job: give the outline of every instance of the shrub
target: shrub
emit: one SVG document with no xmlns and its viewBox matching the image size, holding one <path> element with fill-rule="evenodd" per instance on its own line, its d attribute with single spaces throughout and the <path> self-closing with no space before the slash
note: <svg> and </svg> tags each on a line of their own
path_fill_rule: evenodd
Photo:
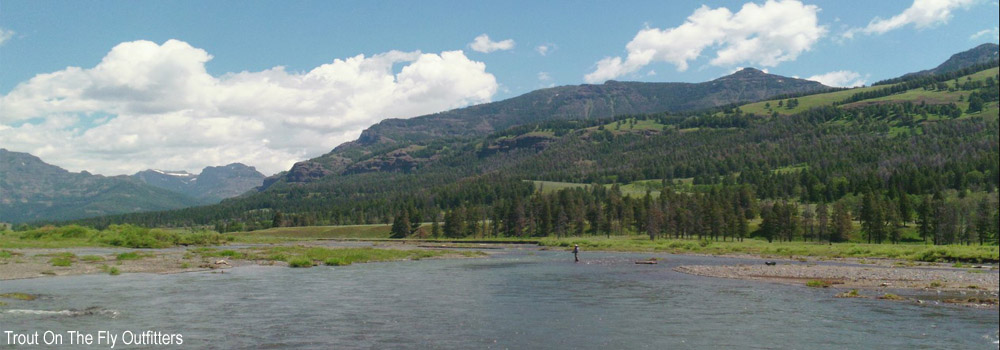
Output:
<svg viewBox="0 0 1000 350">
<path fill-rule="evenodd" d="M 341 258 L 329 258 L 325 260 L 325 265 L 332 266 L 339 266 L 350 265 L 351 263 Z"/>
<path fill-rule="evenodd" d="M 289 266 L 295 268 L 313 267 L 313 262 L 311 259 L 303 257 L 296 257 L 289 260 L 288 261 Z"/>
<path fill-rule="evenodd" d="M 120 261 L 131 260 L 138 260 L 149 256 L 150 255 L 139 253 L 141 252 L 127 252 L 125 253 L 121 253 L 116 256 L 116 260 Z"/>
<path fill-rule="evenodd" d="M 903 300 L 906 299 L 902 297 L 894 294 L 888 293 L 879 297 L 879 299 L 890 300 Z"/>
<path fill-rule="evenodd" d="M 833 283 L 831 281 L 821 280 L 811 280 L 807 281 L 806 286 L 814 288 L 826 288 L 830 287 Z"/>
<path fill-rule="evenodd" d="M 857 289 L 851 289 L 850 291 L 839 293 L 835 295 L 835 297 L 840 298 L 858 298 L 863 297 L 859 294 Z"/>
<path fill-rule="evenodd" d="M 112 225 L 106 230 L 101 232 L 97 238 L 100 242 L 114 246 L 134 248 L 163 248 L 175 245 L 179 239 L 177 234 L 157 229 L 151 229 L 130 225 Z"/>
<path fill-rule="evenodd" d="M 78 225 L 69 225 L 61 227 L 57 227 L 49 225 L 41 228 L 25 231 L 21 235 L 21 239 L 33 239 L 37 240 L 42 239 L 54 240 L 76 238 L 87 238 L 92 234 L 92 230 Z"/>
<path fill-rule="evenodd" d="M 67 252 L 62 253 L 58 253 L 51 254 L 49 255 L 53 257 L 49 261 L 53 266 L 66 267 L 71 266 L 76 256 L 75 254 Z"/>
<path fill-rule="evenodd" d="M 26 293 L 13 292 L 15 293 L 6 293 L 0 294 L 0 298 L 15 299 L 15 300 L 30 301 L 35 300 L 38 296 Z"/>
<path fill-rule="evenodd" d="M 71 266 L 73 261 L 71 258 L 65 257 L 55 257 L 49 260 L 49 262 L 53 265 L 51 266 L 66 267 Z"/>
</svg>

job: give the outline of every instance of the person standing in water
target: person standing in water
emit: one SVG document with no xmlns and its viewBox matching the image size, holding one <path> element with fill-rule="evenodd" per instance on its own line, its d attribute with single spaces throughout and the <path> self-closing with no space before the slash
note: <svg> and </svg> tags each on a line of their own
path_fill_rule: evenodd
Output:
<svg viewBox="0 0 1000 350">
<path fill-rule="evenodd" d="M 578 254 L 580 250 L 578 245 L 574 245 L 573 253 L 575 262 L 579 262 Z"/>
</svg>

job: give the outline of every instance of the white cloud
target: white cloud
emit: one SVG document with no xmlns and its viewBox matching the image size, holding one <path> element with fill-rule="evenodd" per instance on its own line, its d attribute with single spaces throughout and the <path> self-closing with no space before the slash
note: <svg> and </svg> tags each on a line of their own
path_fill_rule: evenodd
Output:
<svg viewBox="0 0 1000 350">
<path fill-rule="evenodd" d="M 205 51 L 175 39 L 160 45 L 145 40 L 118 44 L 93 68 L 69 67 L 60 71 L 38 75 L 16 86 L 5 96 L 0 96 L 0 135 L 5 148 L 32 153 L 49 162 L 74 171 L 83 170 L 104 174 L 121 174 L 151 168 L 199 171 L 203 166 L 243 162 L 268 173 L 288 169 L 295 161 L 325 153 L 339 144 L 357 137 L 362 129 L 385 118 L 406 118 L 489 101 L 499 88 L 494 76 L 486 71 L 485 63 L 469 60 L 461 50 L 432 53 L 392 51 L 367 57 L 362 55 L 336 60 L 303 73 L 288 72 L 281 66 L 262 71 L 231 73 L 216 77 L 207 73 L 204 64 L 213 58 Z"/>
<path fill-rule="evenodd" d="M 535 51 L 540 54 L 539 55 L 543 56 L 547 56 L 551 52 L 555 51 L 556 47 L 555 45 L 550 43 L 545 43 L 547 44 L 543 44 L 536 46 Z"/>
<path fill-rule="evenodd" d="M 2 45 L 12 38 L 15 33 L 14 31 L 3 29 L 5 28 L 0 28 L 0 45 Z"/>
<path fill-rule="evenodd" d="M 946 23 L 951 19 L 953 10 L 960 8 L 966 8 L 978 1 L 976 0 L 914 0 L 912 5 L 899 14 L 887 19 L 877 17 L 871 20 L 867 26 L 863 28 L 854 28 L 844 33 L 843 37 L 849 39 L 853 38 L 856 33 L 861 33 L 869 35 L 876 34 L 883 34 L 889 31 L 901 28 L 911 24 L 919 29 L 930 27 Z"/>
<path fill-rule="evenodd" d="M 512 49 L 515 45 L 514 40 L 508 39 L 497 42 L 491 40 L 487 34 L 481 34 L 475 38 L 473 42 L 468 45 L 472 50 L 483 53 L 489 53 L 500 50 L 507 50 Z"/>
<path fill-rule="evenodd" d="M 985 29 L 978 32 L 970 36 L 969 40 L 977 40 L 982 37 L 987 36 L 991 37 L 995 41 L 1000 40 L 1000 27 L 995 27 L 991 29 Z"/>
<path fill-rule="evenodd" d="M 859 73 L 851 71 L 842 70 L 840 71 L 835 71 L 811 76 L 804 79 L 820 82 L 825 85 L 833 87 L 853 87 L 864 86 L 866 83 L 866 77 L 862 77 Z"/>
<path fill-rule="evenodd" d="M 827 31 L 825 27 L 818 25 L 817 13 L 820 9 L 814 5 L 805 5 L 796 0 L 769 0 L 762 5 L 747 2 L 737 14 L 724 7 L 713 9 L 704 5 L 696 10 L 680 26 L 665 29 L 647 28 L 639 31 L 626 46 L 628 54 L 626 58 L 608 57 L 597 62 L 595 70 L 584 77 L 587 82 L 597 83 L 632 73 L 653 62 L 666 62 L 675 65 L 679 71 L 687 70 L 689 61 L 697 59 L 705 49 L 716 49 L 715 56 L 709 63 L 718 66 L 730 66 L 742 63 L 763 66 L 775 66 L 782 62 L 795 60 L 799 54 L 810 49 Z"/>
<path fill-rule="evenodd" d="M 552 80 L 551 76 L 546 72 L 539 72 L 537 75 L 538 80 L 541 81 L 548 81 Z"/>
</svg>

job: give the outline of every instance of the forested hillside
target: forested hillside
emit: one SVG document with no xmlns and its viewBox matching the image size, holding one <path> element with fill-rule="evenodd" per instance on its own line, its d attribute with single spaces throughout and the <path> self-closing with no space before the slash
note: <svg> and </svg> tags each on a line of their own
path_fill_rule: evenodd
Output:
<svg viewBox="0 0 1000 350">
<path fill-rule="evenodd" d="M 958 72 L 924 76 L 866 88 L 779 99 L 700 112 L 621 115 L 606 119 L 550 120 L 525 124 L 473 138 L 440 137 L 412 143 L 401 149 L 343 160 L 342 174 L 304 183 L 278 181 L 264 192 L 209 207 L 101 218 L 83 222 L 100 226 L 118 221 L 148 225 L 215 225 L 222 230 L 247 230 L 278 226 L 397 222 L 397 235 L 508 236 L 645 233 L 654 238 L 663 236 L 733 239 L 756 235 L 770 239 L 866 240 L 875 242 L 923 239 L 933 243 L 997 242 L 998 135 L 997 68 L 996 61 Z M 415 222 L 435 222 L 435 229 L 421 230 Z M 852 220 L 860 221 L 861 231 L 855 230 Z"/>
<path fill-rule="evenodd" d="M 291 169 L 265 181 L 265 188 L 275 183 L 298 183 L 316 181 L 341 181 L 330 177 L 380 171 L 410 171 L 440 157 L 437 151 L 444 147 L 456 147 L 495 132 L 520 125 L 559 120 L 592 120 L 607 119 L 626 114 L 673 112 L 685 112 L 785 95 L 825 91 L 833 89 L 816 82 L 767 74 L 754 68 L 747 68 L 733 74 L 704 83 L 650 83 L 609 81 L 599 85 L 564 86 L 538 90 L 510 99 L 409 119 L 388 119 L 366 129 L 358 140 L 341 145 L 326 155 L 298 163 Z"/>
</svg>

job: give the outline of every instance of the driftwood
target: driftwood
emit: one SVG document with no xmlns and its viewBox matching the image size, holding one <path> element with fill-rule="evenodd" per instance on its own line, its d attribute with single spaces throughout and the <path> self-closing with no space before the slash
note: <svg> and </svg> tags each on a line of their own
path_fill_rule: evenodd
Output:
<svg viewBox="0 0 1000 350">
<path fill-rule="evenodd" d="M 658 264 L 658 259 L 656 258 L 652 258 L 645 260 L 641 260 L 635 261 L 635 264 Z"/>
</svg>

